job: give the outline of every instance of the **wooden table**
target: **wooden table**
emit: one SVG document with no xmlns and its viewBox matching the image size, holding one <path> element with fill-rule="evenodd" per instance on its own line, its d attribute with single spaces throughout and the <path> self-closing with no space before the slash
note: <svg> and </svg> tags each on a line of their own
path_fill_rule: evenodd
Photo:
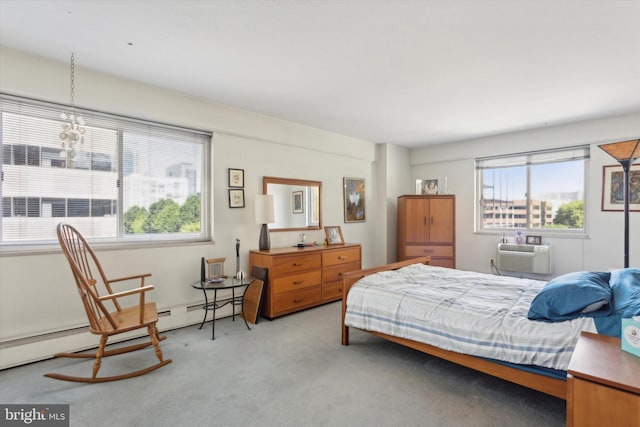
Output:
<svg viewBox="0 0 640 427">
<path fill-rule="evenodd" d="M 640 427 L 640 358 L 622 350 L 620 339 L 603 335 L 582 332 L 577 344 L 568 368 L 567 385 L 567 427 L 613 426 L 618 427 Z"/>
</svg>

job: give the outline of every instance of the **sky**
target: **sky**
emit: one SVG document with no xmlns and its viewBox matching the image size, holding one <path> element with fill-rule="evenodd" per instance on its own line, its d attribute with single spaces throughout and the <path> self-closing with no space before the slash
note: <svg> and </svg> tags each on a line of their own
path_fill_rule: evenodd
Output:
<svg viewBox="0 0 640 427">
<path fill-rule="evenodd" d="M 584 192 L 584 161 L 576 161 L 535 165 L 531 169 L 531 184 L 532 198 L 539 199 L 541 195 L 556 192 Z M 484 198 L 494 198 L 491 187 L 495 186 L 495 199 L 517 200 L 526 198 L 526 166 L 513 167 L 496 169 L 485 171 L 484 192 Z"/>
</svg>

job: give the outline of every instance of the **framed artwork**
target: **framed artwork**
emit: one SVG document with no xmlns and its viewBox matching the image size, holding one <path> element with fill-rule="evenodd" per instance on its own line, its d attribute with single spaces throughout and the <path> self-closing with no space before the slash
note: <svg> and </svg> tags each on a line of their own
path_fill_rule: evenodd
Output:
<svg viewBox="0 0 640 427">
<path fill-rule="evenodd" d="M 526 244 L 536 245 L 540 245 L 542 244 L 541 240 L 541 236 L 531 235 L 527 235 L 526 238 Z"/>
<path fill-rule="evenodd" d="M 238 169 L 228 168 L 228 183 L 229 187 L 238 188 L 244 188 L 244 169 Z"/>
<path fill-rule="evenodd" d="M 339 245 L 344 244 L 344 240 L 340 226 L 326 226 L 324 227 L 327 243 L 329 245 Z"/>
<path fill-rule="evenodd" d="M 366 221 L 365 196 L 365 180 L 358 178 L 349 178 L 345 177 L 343 180 L 344 204 L 344 219 L 345 223 L 356 222 L 362 222 Z"/>
<path fill-rule="evenodd" d="M 423 180 L 419 179 L 416 182 L 416 195 L 434 195 L 438 194 L 438 179 L 427 179 Z"/>
<path fill-rule="evenodd" d="M 294 191 L 292 194 L 292 212 L 295 214 L 299 214 L 304 213 L 303 195 L 303 191 Z"/>
<path fill-rule="evenodd" d="M 245 208 L 244 190 L 242 189 L 229 189 L 229 208 Z"/>
<path fill-rule="evenodd" d="M 603 166 L 602 211 L 624 211 L 624 175 L 622 166 L 618 165 Z M 638 165 L 631 165 L 629 173 L 629 211 L 640 212 L 640 164 Z"/>
</svg>

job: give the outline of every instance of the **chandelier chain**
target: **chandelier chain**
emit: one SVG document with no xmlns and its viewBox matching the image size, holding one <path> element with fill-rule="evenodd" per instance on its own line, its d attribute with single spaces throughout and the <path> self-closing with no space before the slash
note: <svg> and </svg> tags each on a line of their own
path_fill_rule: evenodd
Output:
<svg viewBox="0 0 640 427">
<path fill-rule="evenodd" d="M 71 92 L 71 100 L 70 100 L 72 111 L 74 108 L 74 101 L 75 79 L 75 60 L 74 53 L 72 53 L 71 56 L 70 74 L 71 86 L 70 84 Z"/>
<path fill-rule="evenodd" d="M 86 131 L 84 119 L 80 115 L 76 115 L 75 108 L 75 55 L 71 52 L 70 79 L 70 114 L 63 112 L 59 115 L 62 120 L 61 125 L 62 130 L 59 135 L 61 141 L 62 150 L 59 155 L 65 159 L 65 163 L 66 167 L 75 167 L 75 160 L 78 152 L 81 148 L 84 141 L 84 136 Z"/>
</svg>

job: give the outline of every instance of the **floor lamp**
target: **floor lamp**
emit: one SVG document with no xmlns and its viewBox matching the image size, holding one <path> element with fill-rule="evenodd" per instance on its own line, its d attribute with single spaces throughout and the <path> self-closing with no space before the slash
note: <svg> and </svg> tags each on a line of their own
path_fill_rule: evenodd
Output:
<svg viewBox="0 0 640 427">
<path fill-rule="evenodd" d="M 270 238 L 267 224 L 274 223 L 274 202 L 273 195 L 257 195 L 255 199 L 255 222 L 258 224 L 262 224 L 259 242 L 259 250 L 270 250 Z"/>
<path fill-rule="evenodd" d="M 629 173 L 632 163 L 638 158 L 640 158 L 640 139 L 604 144 L 598 146 L 618 161 L 621 165 L 623 169 L 624 205 L 624 268 L 629 268 L 629 187 Z"/>
</svg>

